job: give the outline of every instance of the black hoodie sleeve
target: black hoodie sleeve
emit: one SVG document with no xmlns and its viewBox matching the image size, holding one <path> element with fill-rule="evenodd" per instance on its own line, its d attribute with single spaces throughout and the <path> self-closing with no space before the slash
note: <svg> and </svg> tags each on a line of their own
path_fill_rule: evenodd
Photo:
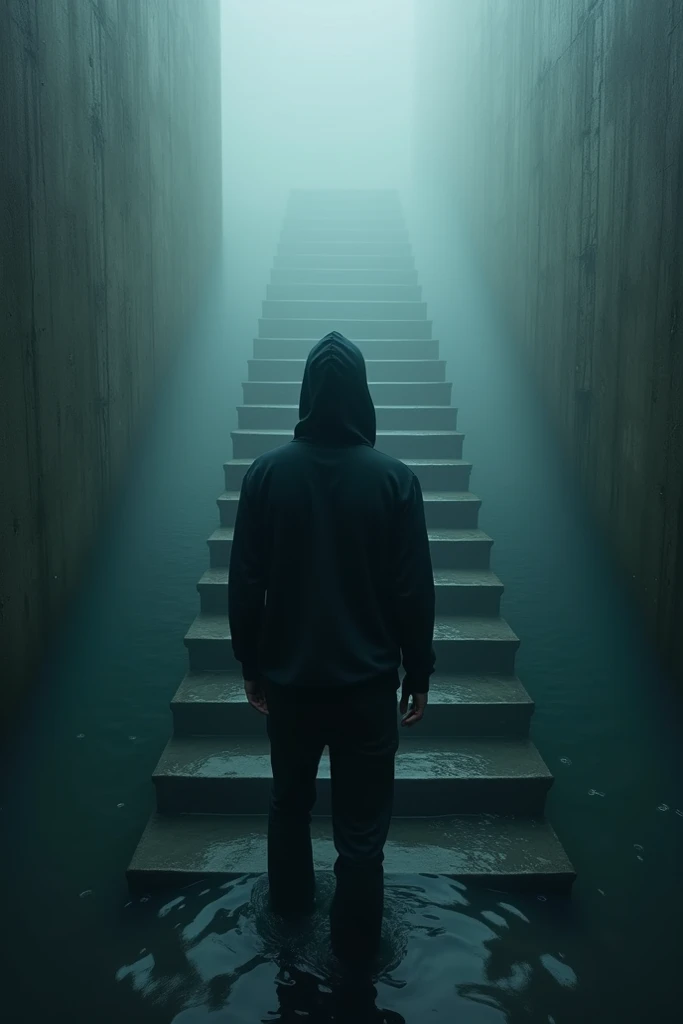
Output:
<svg viewBox="0 0 683 1024">
<path fill-rule="evenodd" d="M 421 486 L 414 474 L 407 497 L 401 500 L 398 511 L 395 556 L 395 604 L 403 666 L 417 692 L 428 692 L 429 679 L 434 670 L 435 660 L 433 637 L 435 618 L 435 590 Z"/>
<path fill-rule="evenodd" d="M 240 495 L 236 517 L 230 561 L 228 593 L 229 619 L 233 652 L 237 661 L 242 663 L 242 672 L 244 680 L 255 680 L 258 672 L 258 648 L 264 612 L 266 588 L 265 569 L 263 562 L 264 539 L 260 535 L 259 521 L 252 495 L 251 481 L 245 476 Z"/>
</svg>

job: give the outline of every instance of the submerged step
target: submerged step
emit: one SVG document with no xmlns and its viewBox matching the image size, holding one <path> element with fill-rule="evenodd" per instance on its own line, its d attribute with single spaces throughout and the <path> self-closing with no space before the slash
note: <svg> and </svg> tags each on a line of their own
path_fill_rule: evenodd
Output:
<svg viewBox="0 0 683 1024">
<path fill-rule="evenodd" d="M 513 676 L 480 676 L 436 672 L 431 678 L 427 712 L 418 728 L 402 730 L 402 743 L 423 735 L 471 736 L 509 736 L 526 737 L 535 706 L 519 679 Z M 171 703 L 175 735 L 264 735 L 266 730 L 265 718 L 254 711 L 247 702 L 241 674 L 222 672 L 198 672 L 186 674 Z M 397 714 L 401 718 L 398 708 L 400 688 L 397 692 Z"/>
<path fill-rule="evenodd" d="M 470 672 L 514 675 L 514 663 L 519 640 L 504 619 L 497 617 L 487 617 L 446 615 L 437 617 L 434 634 L 434 648 L 438 664 L 443 672 Z M 190 627 L 184 639 L 189 652 L 191 670 L 238 670 L 232 651 L 229 624 L 225 614 L 199 614 Z"/>
<path fill-rule="evenodd" d="M 484 812 L 541 815 L 553 778 L 534 745 L 524 738 L 423 736 L 402 741 L 395 761 L 394 811 L 395 815 L 433 815 Z M 153 774 L 159 812 L 166 813 L 263 813 L 267 810 L 272 777 L 269 740 L 264 736 L 211 736 L 171 737 Z M 314 814 L 331 814 L 329 754 L 326 747 L 319 765 Z"/>
<path fill-rule="evenodd" d="M 480 884 L 501 890 L 568 893 L 577 875 L 551 826 L 541 818 L 480 814 L 412 818 L 393 817 L 385 847 L 384 871 L 387 878 L 424 873 L 444 875 L 469 884 Z M 136 892 L 169 886 L 178 887 L 201 879 L 218 880 L 267 872 L 267 815 L 164 815 L 152 814 L 127 871 L 128 882 Z M 310 824 L 316 872 L 332 872 L 337 855 L 332 838 L 332 819 L 317 815 Z"/>
<path fill-rule="evenodd" d="M 500 603 L 504 588 L 499 578 L 489 570 L 436 569 L 434 573 L 437 615 L 497 617 L 500 612 Z M 228 567 L 209 568 L 202 576 L 197 586 L 200 595 L 201 613 L 211 615 L 228 615 Z"/>
<path fill-rule="evenodd" d="M 369 380 L 369 390 L 375 406 L 446 406 L 450 405 L 452 393 L 452 381 L 412 381 L 408 380 L 394 381 L 377 381 Z M 242 385 L 245 404 L 271 405 L 294 405 L 298 408 L 301 390 L 301 380 L 257 381 L 244 381 Z"/>
</svg>

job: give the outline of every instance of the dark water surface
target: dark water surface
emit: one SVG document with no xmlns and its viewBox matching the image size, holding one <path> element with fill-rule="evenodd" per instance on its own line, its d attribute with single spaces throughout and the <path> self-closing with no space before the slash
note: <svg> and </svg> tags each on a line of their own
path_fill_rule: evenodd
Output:
<svg viewBox="0 0 683 1024">
<path fill-rule="evenodd" d="M 8 1022 L 162 1022 L 213 1024 L 270 1021 L 364 1021 L 379 1006 L 389 1022 L 667 1022 L 679 1019 L 683 849 L 683 786 L 680 771 L 680 709 L 643 639 L 637 618 L 593 530 L 523 373 L 481 311 L 486 299 L 461 280 L 450 313 L 435 288 L 431 301 L 474 471 L 471 488 L 485 499 L 480 523 L 495 539 L 493 566 L 506 584 L 503 612 L 522 639 L 518 672 L 537 703 L 532 735 L 556 777 L 548 812 L 580 875 L 571 900 L 473 889 L 440 877 L 419 875 L 388 886 L 382 968 L 373 985 L 341 976 L 329 953 L 326 917 L 332 880 L 321 878 L 319 909 L 308 924 L 284 930 L 266 911 L 264 878 L 245 878 L 222 886 L 202 883 L 131 902 L 123 874 L 154 802 L 150 776 L 172 727 L 168 704 L 187 667 L 182 637 L 199 607 L 195 584 L 208 563 L 205 540 L 217 523 L 216 499 L 222 488 L 221 463 L 230 456 L 230 436 L 258 309 L 249 306 L 224 329 L 225 298 L 212 291 L 132 467 L 125 492 L 113 507 L 84 585 L 5 751 L 0 819 L 3 823 L 2 985 L 0 1016 Z"/>
</svg>

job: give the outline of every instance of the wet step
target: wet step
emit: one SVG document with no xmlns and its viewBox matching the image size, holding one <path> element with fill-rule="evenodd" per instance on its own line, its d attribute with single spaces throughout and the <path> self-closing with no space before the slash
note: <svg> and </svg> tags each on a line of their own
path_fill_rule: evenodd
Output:
<svg viewBox="0 0 683 1024">
<path fill-rule="evenodd" d="M 437 615 L 434 633 L 434 649 L 438 664 L 444 672 L 468 672 L 502 674 L 514 674 L 514 664 L 519 640 L 506 621 L 500 617 L 486 617 L 463 615 Z M 195 619 L 185 636 L 184 641 L 189 653 L 190 670 L 213 670 L 238 671 L 232 650 L 229 623 L 225 614 L 200 614 Z"/>
<path fill-rule="evenodd" d="M 454 431 L 405 431 L 377 431 L 375 448 L 379 451 L 397 458 L 423 458 L 430 454 L 435 457 L 461 459 L 464 435 Z M 292 432 L 287 430 L 280 431 L 270 430 L 236 430 L 231 432 L 234 457 L 238 459 L 245 458 L 254 458 L 292 440 Z"/>
<path fill-rule="evenodd" d="M 452 381 L 379 381 L 370 380 L 368 386 L 375 406 L 447 406 L 451 404 L 452 390 Z M 255 381 L 242 381 L 244 404 L 273 405 L 290 405 L 298 408 L 301 390 L 301 380 Z"/>
<path fill-rule="evenodd" d="M 428 529 L 430 552 L 434 571 L 441 569 L 488 569 L 490 565 L 490 557 L 493 539 L 480 529 Z M 210 535 L 207 541 L 209 551 L 210 567 L 228 566 L 233 538 L 233 527 L 220 527 Z"/>
<path fill-rule="evenodd" d="M 412 382 L 445 381 L 446 369 L 446 360 L 427 359 L 409 360 L 383 360 L 366 360 L 367 381 L 408 381 Z M 253 381 L 297 381 L 300 389 L 306 361 L 289 359 L 248 359 L 248 380 Z"/>
<path fill-rule="evenodd" d="M 411 407 L 403 405 L 389 406 L 375 405 L 377 430 L 457 430 L 458 409 L 449 405 L 438 406 L 420 405 Z M 300 419 L 298 404 L 287 405 L 267 404 L 249 404 L 237 407 L 239 430 L 259 429 L 293 430 Z"/>
<path fill-rule="evenodd" d="M 510 736 L 523 738 L 527 736 L 534 705 L 520 680 L 513 676 L 444 674 L 437 671 L 431 678 L 427 712 L 418 727 L 401 730 L 401 742 L 410 742 L 414 737 L 436 735 L 459 736 Z M 222 672 L 197 672 L 186 674 L 171 703 L 175 735 L 264 735 L 266 726 L 265 717 L 255 712 L 246 699 L 241 674 Z M 397 693 L 397 717 L 401 718 L 398 708 L 399 689 Z"/>
<path fill-rule="evenodd" d="M 437 569 L 434 573 L 437 615 L 497 617 L 500 613 L 500 604 L 504 589 L 501 580 L 490 570 Z M 200 598 L 201 614 L 228 615 L 228 566 L 219 566 L 205 571 L 197 585 Z"/>
<path fill-rule="evenodd" d="M 423 491 L 423 499 L 427 526 L 432 529 L 451 528 L 461 528 L 468 529 L 477 527 L 481 500 L 478 496 L 468 491 Z M 239 498 L 239 490 L 225 491 L 217 500 L 221 527 L 234 527 Z"/>
<path fill-rule="evenodd" d="M 527 739 L 500 737 L 456 737 L 423 735 L 401 743 L 395 763 L 394 814 L 433 816 L 479 812 L 540 815 L 554 779 L 534 745 Z M 170 739 L 152 776 L 156 788 L 157 808 L 161 813 L 266 813 L 272 777 L 269 740 L 264 736 L 175 736 Z M 313 814 L 331 814 L 329 754 L 326 748 L 320 761 Z"/>
<path fill-rule="evenodd" d="M 400 255 L 350 254 L 290 253 L 288 254 L 276 254 L 273 263 L 273 270 L 285 268 L 358 269 L 378 269 L 409 270 L 414 269 L 414 257 L 410 254 Z"/>
<path fill-rule="evenodd" d="M 388 320 L 325 318 L 312 318 L 261 318 L 258 322 L 258 337 L 263 338 L 311 339 L 316 341 L 332 331 L 338 331 L 350 340 L 379 338 L 392 339 L 405 339 L 432 338 L 432 321 L 424 319 L 402 319 Z"/>
<path fill-rule="evenodd" d="M 384 870 L 387 880 L 424 873 L 443 875 L 474 885 L 482 885 L 504 891 L 569 892 L 576 874 L 552 827 L 543 818 L 535 818 L 474 814 L 470 815 L 392 819 L 385 848 Z M 150 819 L 128 869 L 128 881 L 133 890 L 140 893 L 163 887 L 178 887 L 200 880 L 225 880 L 247 874 L 264 874 L 267 869 L 267 815 L 168 815 L 154 814 Z M 315 869 L 319 872 L 332 872 L 337 855 L 332 838 L 331 819 L 320 815 L 313 818 L 311 829 Z"/>
<path fill-rule="evenodd" d="M 279 300 L 275 301 L 263 300 L 263 318 L 312 319 L 320 320 L 329 319 L 352 320 L 407 320 L 414 321 L 427 319 L 427 307 L 425 302 L 330 300 Z"/>
<path fill-rule="evenodd" d="M 427 491 L 441 492 L 464 491 L 469 490 L 469 482 L 472 465 L 464 460 L 452 459 L 427 459 L 423 460 L 413 459 L 401 459 L 404 463 L 410 467 L 420 482 L 423 493 Z M 225 491 L 239 490 L 245 473 L 254 459 L 234 459 L 224 464 Z"/>
<path fill-rule="evenodd" d="M 343 283 L 302 283 L 284 284 L 286 285 L 268 285 L 266 295 L 267 301 L 288 300 L 319 300 L 326 301 L 339 300 L 420 302 L 422 298 L 422 289 L 420 285 Z"/>
<path fill-rule="evenodd" d="M 412 338 L 382 339 L 372 338 L 370 339 L 358 339 L 354 342 L 362 352 L 366 360 L 380 361 L 387 360 L 418 359 L 439 359 L 439 340 L 430 338 Z M 256 338 L 254 342 L 253 354 L 255 359 L 306 359 L 310 351 L 319 342 L 318 338 Z"/>
<path fill-rule="evenodd" d="M 418 275 L 414 268 L 404 269 L 371 267 L 361 268 L 323 268 L 315 267 L 283 267 L 271 269 L 271 284 L 279 286 L 298 284 L 343 284 L 380 285 L 385 284 L 414 286 L 418 284 Z"/>
</svg>

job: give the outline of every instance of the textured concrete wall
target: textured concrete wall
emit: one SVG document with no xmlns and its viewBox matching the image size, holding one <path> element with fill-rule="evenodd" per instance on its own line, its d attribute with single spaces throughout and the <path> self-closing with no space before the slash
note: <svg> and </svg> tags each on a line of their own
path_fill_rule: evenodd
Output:
<svg viewBox="0 0 683 1024">
<path fill-rule="evenodd" d="M 195 307 L 199 289 L 220 243 L 220 10 L 217 0 L 5 0 L 0 7 L 0 292 L 2 296 L 0 362 L 0 644 L 3 705 L 9 705 L 34 668 L 45 638 L 73 587 L 104 510 L 134 444 L 142 415 Z"/>
<path fill-rule="evenodd" d="M 679 0 L 422 0 L 418 6 L 418 180 L 444 223 L 461 214 L 512 331 L 529 359 L 603 527 L 640 596 L 662 653 L 683 672 L 683 305 L 683 3 Z"/>
</svg>

